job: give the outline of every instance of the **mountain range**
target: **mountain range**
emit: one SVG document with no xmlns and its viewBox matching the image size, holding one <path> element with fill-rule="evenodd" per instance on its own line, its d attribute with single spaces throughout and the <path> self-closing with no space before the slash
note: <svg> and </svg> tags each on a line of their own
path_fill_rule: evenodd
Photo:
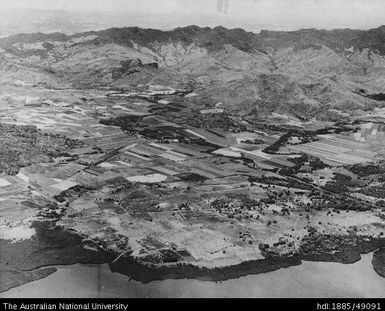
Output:
<svg viewBox="0 0 385 311">
<path fill-rule="evenodd" d="M 287 32 L 277 31 L 262 31 L 258 34 L 239 29 L 216 28 L 190 26 L 167 31 L 131 27 L 92 31 L 71 35 L 60 33 L 43 34 L 39 33 L 14 35 L 0 39 L 0 83 L 11 84 L 18 80 L 28 84 L 50 88 L 70 87 L 91 89 L 98 88 L 118 89 L 124 91 L 143 85 L 158 84 L 183 89 L 199 90 L 200 97 L 190 100 L 205 100 L 209 106 L 221 102 L 231 113 L 254 117 L 273 112 L 291 114 L 303 119 L 314 118 L 332 120 L 340 118 L 344 113 L 357 114 L 383 105 L 385 62 L 385 26 L 367 30 L 336 29 L 330 30 L 305 29 Z"/>
</svg>

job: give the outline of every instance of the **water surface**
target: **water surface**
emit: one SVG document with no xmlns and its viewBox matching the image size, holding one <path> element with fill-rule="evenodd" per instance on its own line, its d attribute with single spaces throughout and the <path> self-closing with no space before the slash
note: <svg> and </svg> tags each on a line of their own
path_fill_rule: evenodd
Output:
<svg viewBox="0 0 385 311">
<path fill-rule="evenodd" d="M 191 279 L 155 281 L 147 284 L 131 280 L 127 276 L 111 272 L 108 265 L 85 265 L 79 264 L 68 266 L 58 266 L 58 272 L 40 280 L 23 285 L 0 294 L 0 297 L 61 297 L 181 297 L 380 297 L 385 298 L 385 278 L 380 277 L 373 269 L 371 262 L 372 254 L 362 255 L 362 260 L 353 264 L 328 263 L 316 262 L 303 262 L 303 264 L 263 274 L 253 275 L 216 283 Z"/>
</svg>

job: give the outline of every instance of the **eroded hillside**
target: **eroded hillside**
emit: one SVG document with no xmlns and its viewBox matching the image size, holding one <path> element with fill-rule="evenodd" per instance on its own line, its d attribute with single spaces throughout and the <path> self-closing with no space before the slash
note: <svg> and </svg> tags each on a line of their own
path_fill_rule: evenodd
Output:
<svg viewBox="0 0 385 311">
<path fill-rule="evenodd" d="M 121 272 L 142 281 L 167 278 L 206 277 L 212 280 L 222 280 L 247 274 L 265 272 L 311 260 L 335 261 L 349 263 L 359 260 L 362 254 L 378 249 L 384 245 L 385 187 L 385 109 L 383 27 L 366 31 L 342 30 L 326 31 L 309 29 L 292 32 L 276 32 L 264 31 L 259 34 L 219 27 L 213 29 L 192 26 L 168 31 L 133 28 L 111 29 L 68 36 L 63 34 L 23 34 L 0 39 L 0 139 L 3 147 L 0 151 L 0 244 L 8 249 L 0 265 L 0 271 L 7 280 L 0 287 L 0 291 L 54 273 L 52 269 L 37 271 L 40 266 L 84 262 L 107 262 L 112 270 Z M 372 264 L 381 276 L 381 251 Z"/>
<path fill-rule="evenodd" d="M 360 109 L 369 110 L 383 104 L 363 94 L 376 94 L 382 91 L 385 58 L 382 44 L 383 27 L 366 31 L 341 30 L 327 31 L 310 29 L 291 32 L 280 32 L 262 31 L 259 35 L 239 29 L 229 30 L 220 26 L 214 29 L 191 26 L 167 32 L 157 30 L 133 28 L 112 29 L 69 36 L 57 33 L 48 35 L 44 34 L 19 35 L 0 39 L 3 80 L 18 78 L 33 85 L 43 84 L 54 88 L 63 85 L 87 88 L 98 87 L 127 89 L 138 84 L 166 84 L 175 88 L 200 87 L 204 94 L 224 103 L 231 110 L 248 113 L 250 105 L 263 112 L 265 103 L 278 112 L 292 113 L 306 119 L 314 117 L 317 112 L 322 119 L 338 118 L 338 111 L 352 113 Z M 220 89 L 225 82 L 228 91 L 224 94 L 216 94 L 214 89 Z M 240 91 L 238 85 L 246 86 Z M 308 110 L 316 112 L 309 115 Z M 298 105 L 305 108 L 297 109 Z"/>
</svg>

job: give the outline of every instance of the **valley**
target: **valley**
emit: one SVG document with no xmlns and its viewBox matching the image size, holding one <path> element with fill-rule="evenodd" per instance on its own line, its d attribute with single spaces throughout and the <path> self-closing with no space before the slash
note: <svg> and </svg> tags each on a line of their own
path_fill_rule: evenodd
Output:
<svg viewBox="0 0 385 311">
<path fill-rule="evenodd" d="M 361 255 L 375 251 L 372 267 L 383 277 L 382 259 L 385 242 L 385 108 L 384 94 L 385 51 L 379 42 L 385 33 L 384 26 L 366 31 L 308 29 L 291 32 L 262 31 L 258 34 L 235 29 L 190 26 L 169 31 L 134 28 L 115 28 L 72 35 L 59 34 L 21 34 L 0 39 L 0 245 L 6 251 L 0 260 L 1 292 L 56 272 L 52 266 L 82 263 L 108 264 L 110 269 L 145 283 L 162 279 L 208 278 L 212 281 L 220 281 L 297 265 L 304 261 L 352 263 L 361 260 Z M 364 41 L 369 37 L 379 40 Z"/>
</svg>

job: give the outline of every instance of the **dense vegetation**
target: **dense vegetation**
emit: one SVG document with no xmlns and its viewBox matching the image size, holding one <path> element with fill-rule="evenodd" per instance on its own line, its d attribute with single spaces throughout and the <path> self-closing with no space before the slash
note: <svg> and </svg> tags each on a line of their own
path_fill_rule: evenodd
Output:
<svg viewBox="0 0 385 311">
<path fill-rule="evenodd" d="M 0 143 L 1 147 L 0 152 L 0 173 L 5 173 L 10 175 L 17 174 L 20 168 L 34 163 L 43 162 L 51 162 L 53 157 L 68 156 L 68 150 L 78 146 L 81 144 L 76 140 L 70 139 L 61 135 L 43 133 L 34 126 L 20 126 L 0 123 Z"/>
</svg>

